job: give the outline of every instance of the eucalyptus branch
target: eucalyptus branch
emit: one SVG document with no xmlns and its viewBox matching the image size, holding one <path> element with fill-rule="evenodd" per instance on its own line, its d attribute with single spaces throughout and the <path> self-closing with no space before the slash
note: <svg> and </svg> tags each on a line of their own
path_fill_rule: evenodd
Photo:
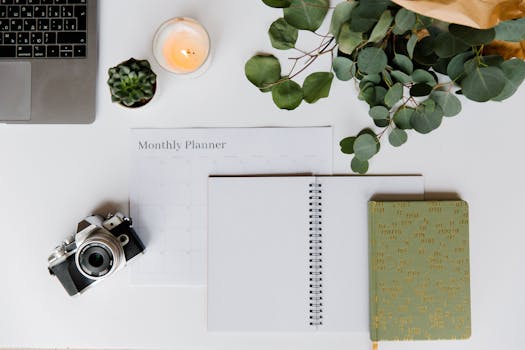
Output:
<svg viewBox="0 0 525 350">
<path fill-rule="evenodd" d="M 330 24 L 330 33 L 338 33 L 337 42 L 333 34 L 318 32 L 330 7 L 329 0 L 281 0 L 285 3 L 291 2 L 292 6 L 284 9 L 284 16 L 271 24 L 269 33 L 272 46 L 277 49 L 293 49 L 299 53 L 287 59 L 293 61 L 288 75 L 283 77 L 280 62 L 276 57 L 267 55 L 256 55 L 247 62 L 245 68 L 246 75 L 253 84 L 264 92 L 271 91 L 272 99 L 279 108 L 290 110 L 297 108 L 304 101 L 310 103 L 328 97 L 334 77 L 342 81 L 352 80 L 359 91 L 359 98 L 369 105 L 369 114 L 377 128 L 361 130 L 356 136 L 347 137 L 341 141 L 341 149 L 346 154 L 354 154 L 351 164 L 352 170 L 359 173 L 367 173 L 369 161 L 379 150 L 379 144 L 385 135 L 393 146 L 398 147 L 405 143 L 408 137 L 407 130 L 427 134 L 439 127 L 444 117 L 457 115 L 461 110 L 461 102 L 452 89 L 457 85 L 462 91 L 464 97 L 475 101 L 502 100 L 509 97 L 525 78 L 525 61 L 514 60 L 509 64 L 501 59 L 487 59 L 484 55 L 484 45 L 495 38 L 495 29 L 481 30 L 434 20 L 386 1 L 368 2 L 371 11 L 355 11 L 360 8 L 343 1 L 336 6 Z M 331 60 L 329 69 L 308 74 L 301 85 L 292 80 L 313 66 L 320 57 L 329 53 Z M 315 48 L 303 50 L 295 47 L 300 29 L 321 38 Z M 525 32 L 525 25 L 517 21 L 505 22 L 506 29 L 497 35 L 514 35 Z M 449 75 L 450 81 L 440 83 L 435 76 L 437 71 Z M 262 0 L 267 4 L 280 6 L 279 0 Z M 466 42 L 470 45 L 450 45 L 451 41 Z"/>
</svg>

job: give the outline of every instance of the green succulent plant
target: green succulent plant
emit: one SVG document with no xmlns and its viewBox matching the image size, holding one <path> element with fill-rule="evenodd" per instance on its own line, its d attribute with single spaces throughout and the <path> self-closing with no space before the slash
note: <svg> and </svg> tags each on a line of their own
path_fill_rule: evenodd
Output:
<svg viewBox="0 0 525 350">
<path fill-rule="evenodd" d="M 107 82 L 110 88 L 112 101 L 117 102 L 128 107 L 139 107 L 150 101 L 154 96 L 156 89 L 156 75 L 152 70 L 148 60 L 137 60 L 132 58 L 108 70 L 109 78 Z"/>
</svg>

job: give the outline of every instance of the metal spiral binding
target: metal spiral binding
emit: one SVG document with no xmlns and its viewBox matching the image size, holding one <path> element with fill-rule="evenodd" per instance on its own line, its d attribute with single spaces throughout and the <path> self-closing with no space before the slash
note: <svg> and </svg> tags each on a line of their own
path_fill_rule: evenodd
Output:
<svg viewBox="0 0 525 350">
<path fill-rule="evenodd" d="M 322 325 L 323 314 L 322 271 L 322 226 L 322 185 L 317 183 L 313 183 L 309 185 L 309 325 L 318 327 Z"/>
</svg>

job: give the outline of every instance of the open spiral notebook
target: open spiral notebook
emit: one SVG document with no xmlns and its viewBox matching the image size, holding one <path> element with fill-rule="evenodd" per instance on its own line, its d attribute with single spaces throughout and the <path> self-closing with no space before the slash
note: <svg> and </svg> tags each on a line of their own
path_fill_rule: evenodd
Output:
<svg viewBox="0 0 525 350">
<path fill-rule="evenodd" d="M 211 177 L 208 185 L 208 331 L 369 331 L 368 251 L 367 202 L 377 196 L 418 200 L 423 198 L 424 185 L 422 176 L 295 176 L 289 177 Z"/>
</svg>

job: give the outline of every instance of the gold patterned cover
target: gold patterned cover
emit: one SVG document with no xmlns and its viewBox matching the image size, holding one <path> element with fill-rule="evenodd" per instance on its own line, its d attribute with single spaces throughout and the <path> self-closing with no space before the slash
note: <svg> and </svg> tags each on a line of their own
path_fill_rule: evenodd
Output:
<svg viewBox="0 0 525 350">
<path fill-rule="evenodd" d="M 373 202 L 369 203 L 369 265 L 370 287 L 370 332 L 372 341 L 391 340 L 464 339 L 470 337 L 471 331 L 468 214 L 468 204 L 463 201 L 419 201 L 397 202 Z"/>
</svg>

